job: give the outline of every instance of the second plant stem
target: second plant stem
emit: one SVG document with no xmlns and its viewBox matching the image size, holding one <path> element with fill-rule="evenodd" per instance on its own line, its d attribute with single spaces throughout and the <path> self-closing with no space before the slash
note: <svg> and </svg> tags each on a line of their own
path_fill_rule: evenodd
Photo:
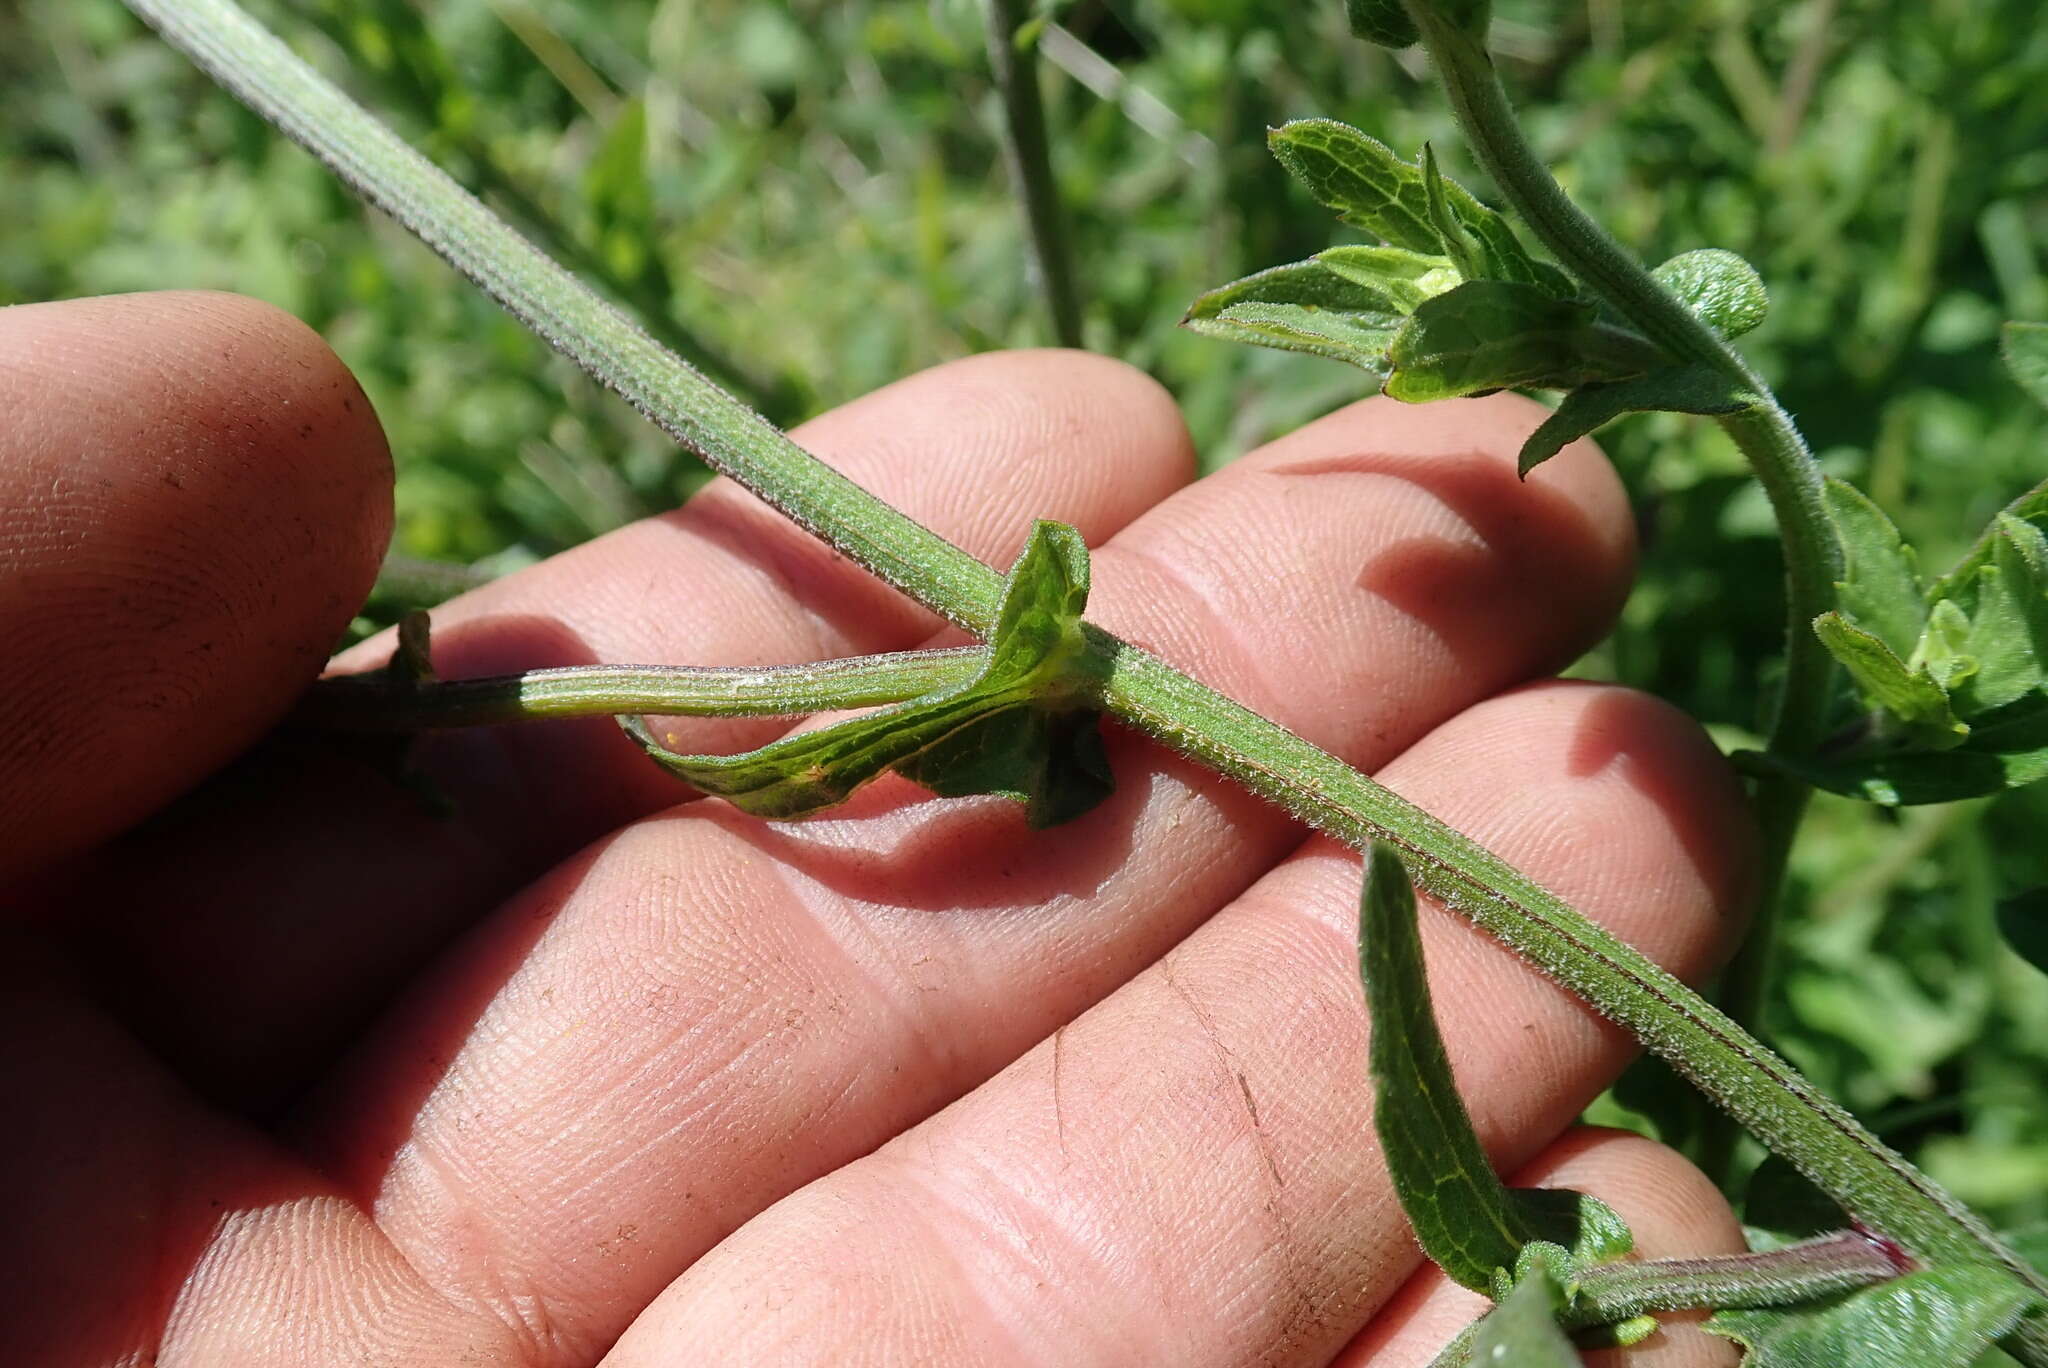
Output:
<svg viewBox="0 0 2048 1368">
<path fill-rule="evenodd" d="M 992 71 L 1002 104 L 1005 154 L 1029 233 L 1035 277 L 1048 311 L 1054 337 L 1062 347 L 1079 347 L 1083 343 L 1080 300 L 1066 217 L 1053 172 L 1042 97 L 1038 82 L 1036 47 L 1020 45 L 1020 32 L 1029 17 L 1028 6 L 1019 0 L 984 0 L 987 43 Z"/>
<path fill-rule="evenodd" d="M 1787 583 L 1786 655 L 1767 721 L 1770 750 L 1790 756 L 1809 752 L 1825 738 L 1835 665 L 1812 629 L 1814 619 L 1832 608 L 1843 561 L 1838 537 L 1824 507 L 1822 473 L 1792 420 L 1747 362 L 1569 199 L 1523 134 L 1482 43 L 1437 16 L 1434 6 L 1415 6 L 1413 11 L 1463 130 L 1479 161 L 1534 233 L 1577 277 L 1591 285 L 1636 327 L 1676 359 L 1712 366 L 1753 397 L 1751 405 L 1720 420 L 1765 489 L 1779 526 Z M 1807 803 L 1808 787 L 1788 777 L 1758 780 L 1752 800 L 1764 841 L 1756 918 L 1723 980 L 1722 1001 L 1732 1019 L 1755 1030 L 1768 1000 L 1782 914 L 1788 856 Z M 1724 1126 L 1708 1140 L 1707 1165 L 1717 1178 L 1727 1179 L 1735 1135 Z"/>
</svg>

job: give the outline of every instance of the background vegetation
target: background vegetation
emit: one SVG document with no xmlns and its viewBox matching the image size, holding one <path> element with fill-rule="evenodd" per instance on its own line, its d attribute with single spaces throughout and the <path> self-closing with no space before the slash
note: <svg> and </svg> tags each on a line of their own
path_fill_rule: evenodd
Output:
<svg viewBox="0 0 2048 1368">
<path fill-rule="evenodd" d="M 446 165 L 773 416 L 789 423 L 936 360 L 1047 336 L 1023 273 L 1022 226 L 1003 179 L 975 0 L 440 0 L 274 0 L 251 6 Z M 1836 472 L 1862 481 L 1940 566 L 2011 496 L 2048 475 L 2048 424 L 1994 364 L 1995 324 L 2048 314 L 2048 31 L 2031 0 L 1503 0 L 1494 46 L 1535 139 L 1579 199 L 1651 261 L 1704 244 L 1731 247 L 1756 262 L 1774 293 L 1772 318 L 1745 343 Z M 112 0 L 0 2 L 0 303 L 167 286 L 228 288 L 270 299 L 320 329 L 364 379 L 399 461 L 399 553 L 496 573 L 683 498 L 702 471 L 153 39 Z M 1209 465 L 1363 392 L 1363 377 L 1339 364 L 1205 341 L 1173 326 L 1200 290 L 1345 236 L 1266 156 L 1264 126 L 1313 113 L 1344 119 L 1410 153 L 1426 138 L 1473 184 L 1442 101 L 1400 57 L 1348 39 L 1338 3 L 1289 10 L 1252 0 L 1074 0 L 1040 5 L 1046 95 L 1086 293 L 1088 344 L 1149 369 L 1178 394 Z M 1996 799 L 1892 814 L 1823 798 L 1801 844 L 1777 1038 L 1809 1073 L 2001 1225 L 2048 1219 L 2048 980 L 2002 948 L 1991 924 L 1997 898 L 2048 881 L 2048 785 Z M 1764 502 L 1713 425 L 1657 414 L 1604 432 L 1644 521 L 1646 569 L 1618 633 L 1578 668 L 1670 697 L 1731 741 L 1748 737 L 1779 627 L 1776 556 Z M 1641 1068 L 1597 1111 L 1685 1139 L 1685 1104 L 1655 1068 Z"/>
</svg>

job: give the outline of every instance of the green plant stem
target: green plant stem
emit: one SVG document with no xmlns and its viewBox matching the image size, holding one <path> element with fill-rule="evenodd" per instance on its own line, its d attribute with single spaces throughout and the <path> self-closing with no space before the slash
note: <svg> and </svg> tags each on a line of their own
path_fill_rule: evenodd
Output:
<svg viewBox="0 0 2048 1368">
<path fill-rule="evenodd" d="M 991 66 L 1003 109 L 1005 155 L 1030 234 L 1035 277 L 1049 314 L 1055 338 L 1064 347 L 1082 346 L 1081 308 L 1065 213 L 1051 167 L 1049 144 L 1037 71 L 1036 46 L 1021 47 L 1017 38 L 1029 15 L 1023 0 L 984 0 L 987 43 Z"/>
<path fill-rule="evenodd" d="M 465 680 L 411 682 L 376 673 L 334 677 L 317 683 L 294 713 L 294 722 L 331 729 L 364 732 L 397 732 L 563 718 L 633 714 L 746 717 L 781 716 L 894 703 L 965 681 L 981 669 L 988 653 L 982 646 L 885 654 L 799 665 L 762 667 L 576 666 Z"/>
<path fill-rule="evenodd" d="M 2046 1295 L 2048 1285 L 1968 1211 L 1745 1032 L 1662 970 L 1474 842 L 1307 741 L 1207 688 L 1141 649 L 1091 627 L 1089 645 L 1107 671 L 1100 699 L 1117 716 L 1360 849 L 1377 836 L 1403 849 L 1420 884 L 1642 1038 L 1860 1220 L 1923 1257 L 1995 1261 Z M 130 0 L 133 7 L 213 75 L 407 225 L 550 341 L 713 464 L 856 561 L 963 628 L 986 635 L 1003 583 L 997 573 L 833 472 L 670 354 L 529 245 L 226 0 Z"/>
<path fill-rule="evenodd" d="M 1905 1271 L 1882 1245 L 1861 1233 L 1846 1231 L 1766 1252 L 1708 1258 L 1613 1262 L 1584 1269 L 1570 1325 L 1579 1326 L 1611 1324 L 1644 1314 L 1699 1309 L 1736 1309 L 1788 1305 L 1887 1280 Z"/>
<path fill-rule="evenodd" d="M 643 329 L 542 253 L 228 0 L 132 0 L 136 12 L 248 105 L 316 156 L 357 192 L 400 222 L 539 335 L 715 468 L 734 477 L 792 520 L 967 631 L 985 630 L 992 621 L 1003 580 L 997 573 L 863 490 L 798 447 L 766 421 L 653 340 Z"/>
<path fill-rule="evenodd" d="M 1660 285 L 1647 270 L 1570 200 L 1524 137 L 1484 47 L 1421 4 L 1410 5 L 1466 137 L 1480 162 L 1507 199 L 1559 261 L 1608 300 L 1627 320 L 1675 358 L 1713 367 L 1757 398 L 1753 406 L 1721 418 L 1722 425 L 1743 452 L 1771 502 L 1780 532 L 1788 586 L 1785 671 L 1773 696 L 1768 727 L 1770 750 L 1782 754 L 1804 754 L 1823 740 L 1835 667 L 1810 625 L 1834 604 L 1834 584 L 1842 572 L 1842 551 L 1823 504 L 1821 472 L 1798 429 L 1756 372 L 1718 333 Z M 1724 979 L 1722 998 L 1734 1020 L 1754 1029 L 1768 1000 L 1780 931 L 1787 860 L 1808 799 L 1806 786 L 1787 777 L 1759 781 L 1753 795 L 1764 847 L 1755 921 Z M 1725 1126 L 1708 1140 L 1708 1171 L 1726 1181 L 1735 1138 Z"/>
<path fill-rule="evenodd" d="M 1702 1309 L 1737 1309 L 1791 1305 L 1888 1280 L 1904 1271 L 1878 1243 L 1856 1232 L 1843 1232 L 1773 1251 L 1711 1258 L 1615 1262 L 1590 1266 L 1581 1272 L 1577 1292 L 1560 1322 L 1571 1331 L 1616 1324 L 1644 1314 Z M 1475 1321 L 1445 1346 L 1431 1362 L 1430 1368 L 1463 1368 L 1470 1363 L 1478 1325 Z"/>
</svg>

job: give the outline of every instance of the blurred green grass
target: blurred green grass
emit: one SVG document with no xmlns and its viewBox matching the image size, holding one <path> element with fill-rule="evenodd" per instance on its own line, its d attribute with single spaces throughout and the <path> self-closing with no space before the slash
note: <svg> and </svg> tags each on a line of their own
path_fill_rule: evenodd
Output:
<svg viewBox="0 0 2048 1368">
<path fill-rule="evenodd" d="M 999 157 L 977 5 L 968 0 L 630 0 L 596 7 L 559 0 L 271 0 L 255 10 L 468 183 L 787 423 L 947 357 L 1045 339 Z M 2012 495 L 2048 475 L 2048 424 L 1994 364 L 1998 321 L 2048 315 L 2048 34 L 2033 0 L 1501 0 L 1494 46 L 1533 136 L 1576 197 L 1648 259 L 1713 244 L 1749 255 L 1773 290 L 1772 318 L 1747 343 L 1833 471 L 1863 482 L 1940 566 Z M 318 327 L 364 380 L 398 453 L 400 552 L 496 569 L 548 554 L 686 496 L 703 471 L 148 36 L 113 0 L 25 0 L 0 10 L 0 303 L 167 286 L 228 288 L 271 300 Z M 1363 392 L 1362 376 L 1327 362 L 1212 343 L 1173 326 L 1201 289 L 1350 237 L 1295 190 L 1263 151 L 1265 126 L 1311 113 L 1342 118 L 1409 152 L 1427 138 L 1475 185 L 1444 106 L 1413 61 L 1350 41 L 1335 2 L 1286 19 L 1253 0 L 1079 0 L 1041 5 L 1048 111 L 1086 294 L 1089 344 L 1152 371 L 1178 395 L 1209 466 Z M 2002 1222 L 2048 1218 L 2048 981 L 2001 948 L 1990 926 L 1997 897 L 2048 880 L 2048 794 L 2030 790 L 1992 802 L 1892 815 L 1824 799 L 1799 853 L 1778 1036 L 1803 1066 Z M 1659 414 L 1604 432 L 1644 520 L 1644 574 L 1617 633 L 1578 670 L 1651 688 L 1731 738 L 1749 732 L 1781 625 L 1769 514 L 1733 451 L 1711 426 Z"/>
</svg>

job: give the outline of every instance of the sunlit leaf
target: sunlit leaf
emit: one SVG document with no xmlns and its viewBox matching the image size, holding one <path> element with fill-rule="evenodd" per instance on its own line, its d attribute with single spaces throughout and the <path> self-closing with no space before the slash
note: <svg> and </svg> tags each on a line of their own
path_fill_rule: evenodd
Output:
<svg viewBox="0 0 2048 1368">
<path fill-rule="evenodd" d="M 1337 270 L 1323 260 L 1327 253 L 1315 259 L 1271 267 L 1212 290 L 1198 297 L 1188 309 L 1187 323 L 1215 317 L 1228 308 L 1241 303 L 1293 304 L 1342 312 L 1375 314 L 1405 312 L 1388 292 L 1371 280 L 1357 278 L 1356 273 Z"/>
<path fill-rule="evenodd" d="M 1293 121 L 1269 132 L 1269 146 L 1288 169 L 1326 206 L 1337 211 L 1344 221 L 1377 236 L 1388 245 L 1426 255 L 1457 258 L 1461 273 L 1471 278 L 1502 279 L 1535 286 L 1562 299 L 1577 294 L 1570 280 L 1558 268 L 1533 259 L 1505 219 L 1451 179 L 1436 177 L 1442 217 L 1457 230 L 1448 244 L 1431 211 L 1431 182 L 1424 166 L 1402 160 L 1383 144 L 1356 129 L 1329 119 Z"/>
<path fill-rule="evenodd" d="M 1387 146 L 1342 123 L 1325 119 L 1293 121 L 1269 132 L 1268 143 L 1275 155 L 1323 205 L 1336 211 L 1343 221 L 1371 233 L 1388 244 L 1427 254 L 1441 254 L 1444 244 L 1429 219 L 1427 195 L 1419 169 L 1399 158 Z"/>
<path fill-rule="evenodd" d="M 1656 279 L 1724 337 L 1733 338 L 1753 330 L 1768 314 L 1768 294 L 1756 270 L 1738 254 L 1723 249 L 1711 248 L 1686 252 L 1659 265 L 1652 273 Z"/>
<path fill-rule="evenodd" d="M 1746 1345 L 1745 1368 L 1915 1368 L 1968 1364 L 2008 1331 L 2037 1298 L 2008 1271 L 1990 1264 L 1943 1264 L 1836 1297 L 1790 1307 L 1718 1312 L 1705 1328 Z"/>
<path fill-rule="evenodd" d="M 1449 257 L 1386 246 L 1345 245 L 1323 251 L 1314 260 L 1332 273 L 1385 299 L 1395 310 L 1405 315 L 1426 300 L 1455 287 L 1463 279 Z"/>
<path fill-rule="evenodd" d="M 1268 269 L 1209 292 L 1197 299 L 1182 324 L 1189 330 L 1230 340 L 1323 356 L 1361 366 L 1377 375 L 1385 373 L 1385 357 L 1403 310 L 1388 293 L 1313 260 Z"/>
<path fill-rule="evenodd" d="M 1346 314 L 1289 304 L 1248 303 L 1230 306 L 1215 318 L 1189 325 L 1204 333 L 1281 349 L 1308 353 L 1351 363 L 1379 376 L 1388 371 L 1388 356 L 1401 322 L 1397 316 Z"/>
</svg>

